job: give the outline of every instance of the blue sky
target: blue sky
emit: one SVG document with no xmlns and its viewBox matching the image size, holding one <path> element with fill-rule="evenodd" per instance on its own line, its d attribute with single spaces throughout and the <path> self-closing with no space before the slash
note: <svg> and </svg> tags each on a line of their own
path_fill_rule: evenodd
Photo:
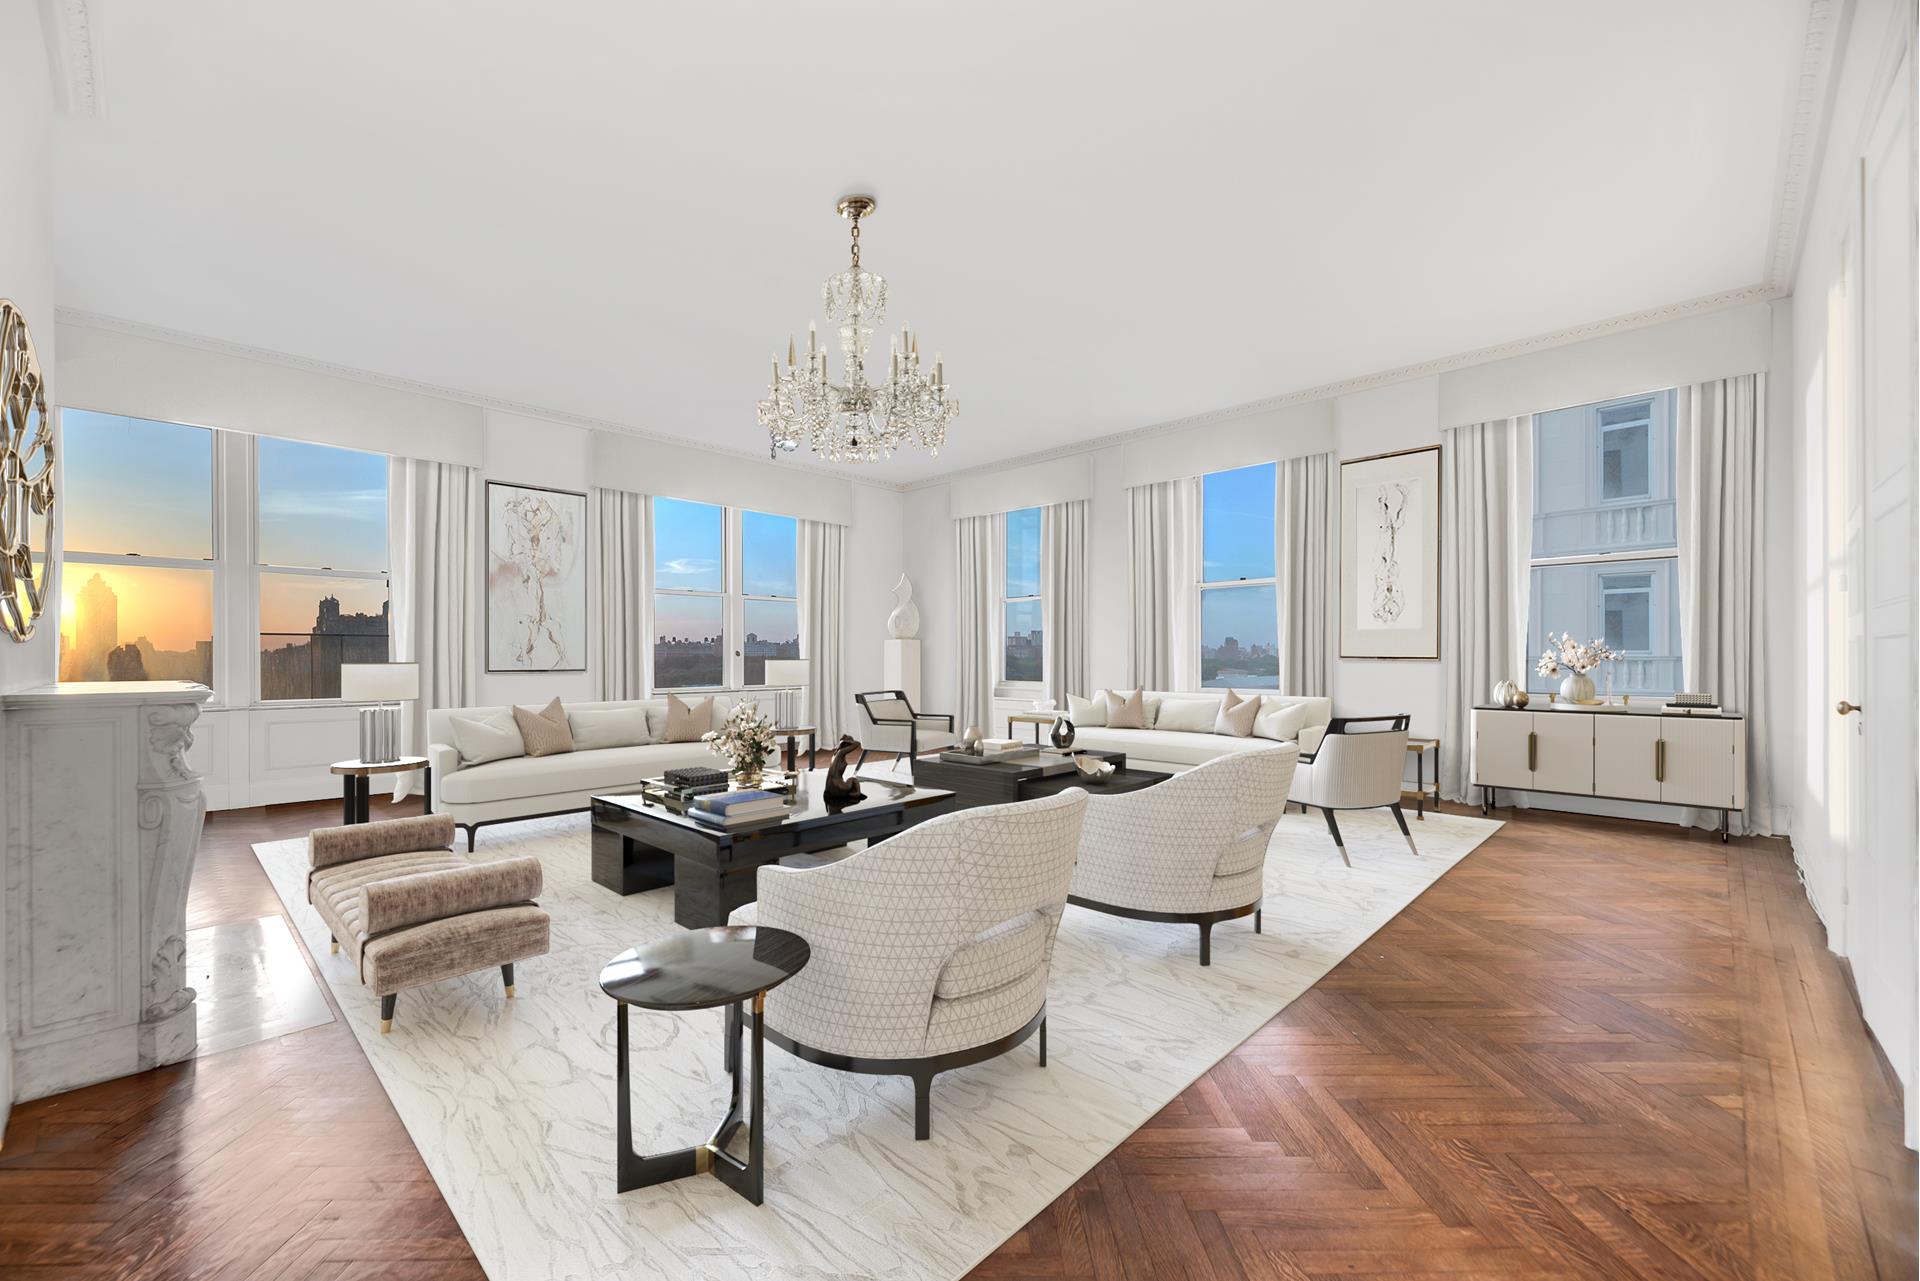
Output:
<svg viewBox="0 0 1920 1281">
<path fill-rule="evenodd" d="M 63 481 L 59 518 L 64 546 L 69 550 L 198 560 L 212 557 L 213 433 L 208 429 L 156 423 L 77 410 L 62 411 Z"/>
<path fill-rule="evenodd" d="M 657 496 L 652 502 L 656 587 L 707 592 L 724 591 L 723 538 L 724 511 L 720 506 Z M 797 596 L 797 522 L 793 517 L 746 511 L 741 516 L 743 590 L 750 595 Z M 656 595 L 654 633 L 678 639 L 701 638 L 721 632 L 722 604 L 718 598 L 691 598 L 664 592 Z M 744 630 L 772 640 L 789 640 L 797 637 L 797 608 L 791 604 L 748 601 L 745 606 Z"/>
<path fill-rule="evenodd" d="M 389 460 L 387 456 L 262 436 L 257 442 L 259 559 L 264 564 L 293 567 L 385 571 L 388 567 L 387 521 Z"/>
<path fill-rule="evenodd" d="M 1211 582 L 1272 578 L 1274 571 L 1275 497 L 1276 466 L 1270 463 L 1206 475 L 1203 479 L 1203 580 Z M 1276 599 L 1272 585 L 1203 591 L 1202 596 L 1202 646 L 1213 647 L 1232 635 L 1245 647 L 1257 643 L 1273 645 L 1277 638 Z"/>
<path fill-rule="evenodd" d="M 1009 511 L 1006 516 L 1006 596 L 1011 597 L 1033 596 L 1039 594 L 1041 511 L 1038 507 Z"/>
</svg>

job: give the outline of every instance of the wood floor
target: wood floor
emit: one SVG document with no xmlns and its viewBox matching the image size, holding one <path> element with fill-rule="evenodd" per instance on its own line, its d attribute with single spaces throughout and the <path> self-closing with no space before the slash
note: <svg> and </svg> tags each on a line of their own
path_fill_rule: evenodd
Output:
<svg viewBox="0 0 1920 1281">
<path fill-rule="evenodd" d="M 1898 1100 L 1780 844 L 1677 837 L 1670 828 L 1522 813 L 1279 1017 L 1230 1055 L 980 1266 L 978 1277 L 1216 1278 L 1231 1281 L 1347 1277 L 1914 1278 L 1917 1165 L 1901 1142 Z M 483 1275 L 338 1011 L 331 1025 L 15 1108 L 0 1158 L 0 1278 L 471 1278 Z M 281 911 L 249 846 L 335 821 L 332 803 L 211 817 L 189 904 L 192 927 Z"/>
</svg>

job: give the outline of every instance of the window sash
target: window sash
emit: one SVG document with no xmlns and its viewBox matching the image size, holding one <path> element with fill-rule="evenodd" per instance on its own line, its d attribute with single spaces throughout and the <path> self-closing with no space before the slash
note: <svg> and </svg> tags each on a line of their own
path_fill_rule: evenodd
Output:
<svg viewBox="0 0 1920 1281">
<path fill-rule="evenodd" d="M 655 585 L 654 596 L 721 601 L 721 672 L 718 684 L 668 685 L 661 682 L 655 660 L 657 635 L 647 638 L 647 662 L 651 686 L 660 690 L 710 692 L 783 688 L 746 680 L 745 627 L 746 604 L 751 601 L 794 605 L 797 635 L 798 623 L 798 521 L 783 514 L 722 504 L 700 503 L 721 509 L 721 587 L 719 591 Z M 744 517 L 747 512 L 793 520 L 796 545 L 796 594 L 792 596 L 745 591 Z M 674 501 L 699 502 L 663 496 Z"/>
</svg>

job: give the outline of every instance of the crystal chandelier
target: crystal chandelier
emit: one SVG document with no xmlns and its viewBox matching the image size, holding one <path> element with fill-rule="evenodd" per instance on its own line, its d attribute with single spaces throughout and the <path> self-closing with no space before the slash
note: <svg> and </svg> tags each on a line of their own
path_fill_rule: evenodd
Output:
<svg viewBox="0 0 1920 1281">
<path fill-rule="evenodd" d="M 819 456 L 831 462 L 874 463 L 891 457 L 895 450 L 913 444 L 937 454 L 959 405 L 948 393 L 941 357 L 935 354 L 930 373 L 923 372 L 918 338 L 905 324 L 890 340 L 891 353 L 883 382 L 869 383 L 866 365 L 875 322 L 885 320 L 886 279 L 861 267 L 860 222 L 877 207 L 871 196 L 851 195 L 839 200 L 837 210 L 852 223 L 850 267 L 826 279 L 821 293 L 828 320 L 839 323 L 844 383 L 830 381 L 827 353 L 819 346 L 814 326 L 810 321 L 804 362 L 790 338 L 785 366 L 775 354 L 769 396 L 758 404 L 758 422 L 769 431 L 772 453 L 794 453 L 804 441 Z"/>
</svg>

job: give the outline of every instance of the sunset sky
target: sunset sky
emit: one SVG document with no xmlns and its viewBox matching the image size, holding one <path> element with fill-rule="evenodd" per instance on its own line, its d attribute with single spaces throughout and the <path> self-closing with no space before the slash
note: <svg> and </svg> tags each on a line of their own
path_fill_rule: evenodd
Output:
<svg viewBox="0 0 1920 1281">
<path fill-rule="evenodd" d="M 71 638 L 77 630 L 76 595 L 96 573 L 118 598 L 118 642 L 123 645 L 145 634 L 159 650 L 190 651 L 196 642 L 212 638 L 212 570 L 67 564 L 62 574 L 62 632 Z"/>
</svg>

